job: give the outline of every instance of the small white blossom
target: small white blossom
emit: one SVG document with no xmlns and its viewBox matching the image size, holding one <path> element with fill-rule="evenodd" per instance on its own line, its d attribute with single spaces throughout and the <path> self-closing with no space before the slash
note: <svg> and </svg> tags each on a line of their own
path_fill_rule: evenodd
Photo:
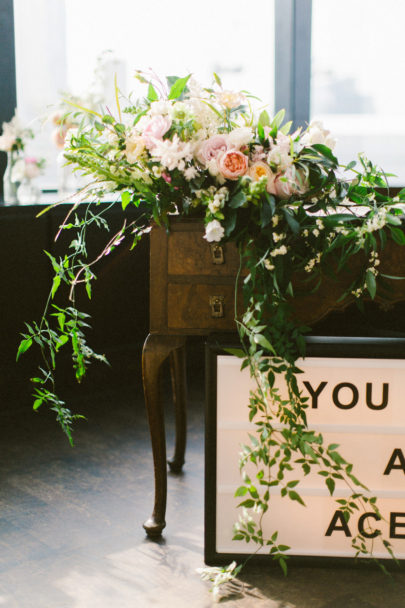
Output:
<svg viewBox="0 0 405 608">
<path fill-rule="evenodd" d="M 270 252 L 271 257 L 275 257 L 279 255 L 285 255 L 287 252 L 288 251 L 286 246 L 284 245 L 283 245 L 278 248 L 274 249 Z"/>
<path fill-rule="evenodd" d="M 275 266 L 273 265 L 269 259 L 265 259 L 264 261 L 264 265 L 266 269 L 270 271 L 274 270 Z"/>
<path fill-rule="evenodd" d="M 204 238 L 209 242 L 219 242 L 223 237 L 225 232 L 223 227 L 218 220 L 213 220 L 206 225 Z"/>
<path fill-rule="evenodd" d="M 282 240 L 286 238 L 286 234 L 284 233 L 278 233 L 274 232 L 272 236 L 275 243 Z"/>
<path fill-rule="evenodd" d="M 198 170 L 194 166 L 190 166 L 185 169 L 183 173 L 187 181 L 189 181 L 195 178 L 198 174 Z"/>
<path fill-rule="evenodd" d="M 203 580 L 212 582 L 212 586 L 211 590 L 213 595 L 213 601 L 218 602 L 220 598 L 219 595 L 221 585 L 223 585 L 233 580 L 237 575 L 240 569 L 237 565 L 235 561 L 234 561 L 226 567 L 213 567 L 197 568 L 196 570 Z"/>
</svg>

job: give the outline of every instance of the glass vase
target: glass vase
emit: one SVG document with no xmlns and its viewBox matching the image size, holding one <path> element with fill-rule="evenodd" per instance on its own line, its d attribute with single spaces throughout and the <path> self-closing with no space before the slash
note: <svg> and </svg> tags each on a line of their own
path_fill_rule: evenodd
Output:
<svg viewBox="0 0 405 608">
<path fill-rule="evenodd" d="M 40 195 L 40 191 L 38 187 L 34 184 L 32 180 L 28 178 L 24 178 L 20 185 L 18 186 L 17 191 L 17 199 L 19 204 L 24 205 L 35 204 L 39 202 Z"/>
<path fill-rule="evenodd" d="M 12 174 L 12 169 L 14 164 L 16 160 L 16 156 L 10 150 L 7 154 L 7 164 L 5 172 L 3 176 L 3 198 L 5 204 L 15 204 L 18 202 L 17 195 L 17 190 L 18 184 L 11 180 Z"/>
</svg>

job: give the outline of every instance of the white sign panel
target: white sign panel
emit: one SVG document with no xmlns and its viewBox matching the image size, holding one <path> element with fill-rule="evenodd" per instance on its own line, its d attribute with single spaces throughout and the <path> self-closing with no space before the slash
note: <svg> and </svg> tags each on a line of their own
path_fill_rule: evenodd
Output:
<svg viewBox="0 0 405 608">
<path fill-rule="evenodd" d="M 291 546 L 290 553 L 294 555 L 353 557 L 351 537 L 369 528 L 381 530 L 383 537 L 391 542 L 397 558 L 405 559 L 405 359 L 383 359 L 310 357 L 296 363 L 305 372 L 299 375 L 300 388 L 309 399 L 307 413 L 309 428 L 323 433 L 325 444 L 337 443 L 342 456 L 354 465 L 353 472 L 370 490 L 370 495 L 378 496 L 378 504 L 384 519 L 377 522 L 373 513 L 360 513 L 352 516 L 346 525 L 334 499 L 349 496 L 349 490 L 343 482 L 337 481 L 334 496 L 330 496 L 322 477 L 314 471 L 306 477 L 298 470 L 291 472 L 291 479 L 300 479 L 299 491 L 307 507 L 280 496 L 277 487 L 273 488 L 269 510 L 264 519 L 264 536 L 270 536 L 278 529 L 278 542 Z M 219 355 L 217 359 L 217 440 L 216 553 L 250 553 L 257 547 L 240 541 L 232 541 L 233 525 L 238 519 L 240 511 L 236 506 L 242 499 L 233 496 L 241 482 L 238 462 L 242 444 L 250 444 L 248 433 L 254 432 L 254 425 L 248 422 L 249 391 L 255 387 L 248 370 L 240 371 L 240 360 L 233 356 Z M 389 557 L 383 548 L 374 552 L 376 557 Z"/>
</svg>

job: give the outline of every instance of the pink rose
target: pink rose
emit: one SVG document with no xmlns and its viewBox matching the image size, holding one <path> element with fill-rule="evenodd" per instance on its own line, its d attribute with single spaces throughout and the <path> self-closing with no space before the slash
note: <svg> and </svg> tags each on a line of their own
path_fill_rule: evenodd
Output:
<svg viewBox="0 0 405 608">
<path fill-rule="evenodd" d="M 228 148 L 227 141 L 226 137 L 222 135 L 216 135 L 204 141 L 201 147 L 199 154 L 200 159 L 204 164 L 208 164 L 212 159 L 216 159 L 220 153 L 226 152 Z"/>
<path fill-rule="evenodd" d="M 246 173 L 248 166 L 248 157 L 240 151 L 234 150 L 229 150 L 221 155 L 219 159 L 218 166 L 219 170 L 223 177 L 228 179 L 237 180 L 238 178 Z"/>
<path fill-rule="evenodd" d="M 146 146 L 149 150 L 155 147 L 155 140 L 162 140 L 164 136 L 170 128 L 172 123 L 171 119 L 167 116 L 155 115 L 150 120 L 144 129 L 142 135 Z"/>
<path fill-rule="evenodd" d="M 273 174 L 275 179 L 267 181 L 267 191 L 283 199 L 287 199 L 294 194 L 303 194 L 308 189 L 302 172 L 295 171 L 290 167 L 284 172 L 280 172 L 277 174 Z"/>
</svg>

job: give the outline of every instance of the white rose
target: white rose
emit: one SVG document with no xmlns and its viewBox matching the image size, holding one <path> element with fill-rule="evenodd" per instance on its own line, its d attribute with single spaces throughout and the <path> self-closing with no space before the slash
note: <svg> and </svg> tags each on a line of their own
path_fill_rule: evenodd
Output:
<svg viewBox="0 0 405 608">
<path fill-rule="evenodd" d="M 204 238 L 209 242 L 219 242 L 223 238 L 224 234 L 224 229 L 218 220 L 213 220 L 206 225 L 205 230 L 205 234 Z"/>
<path fill-rule="evenodd" d="M 248 127 L 240 127 L 235 129 L 228 134 L 228 139 L 230 146 L 234 148 L 239 149 L 243 146 L 248 144 L 252 141 L 253 135 L 252 129 Z"/>
<path fill-rule="evenodd" d="M 148 113 L 152 116 L 157 115 L 167 115 L 171 110 L 171 106 L 170 102 L 163 100 L 158 100 L 151 103 L 150 108 Z"/>
<path fill-rule="evenodd" d="M 321 121 L 312 121 L 309 126 L 307 131 L 304 135 L 301 140 L 304 145 L 308 145 L 321 144 L 325 145 L 331 149 L 333 149 L 336 144 L 336 139 L 331 136 L 330 131 L 325 129 Z"/>
</svg>

